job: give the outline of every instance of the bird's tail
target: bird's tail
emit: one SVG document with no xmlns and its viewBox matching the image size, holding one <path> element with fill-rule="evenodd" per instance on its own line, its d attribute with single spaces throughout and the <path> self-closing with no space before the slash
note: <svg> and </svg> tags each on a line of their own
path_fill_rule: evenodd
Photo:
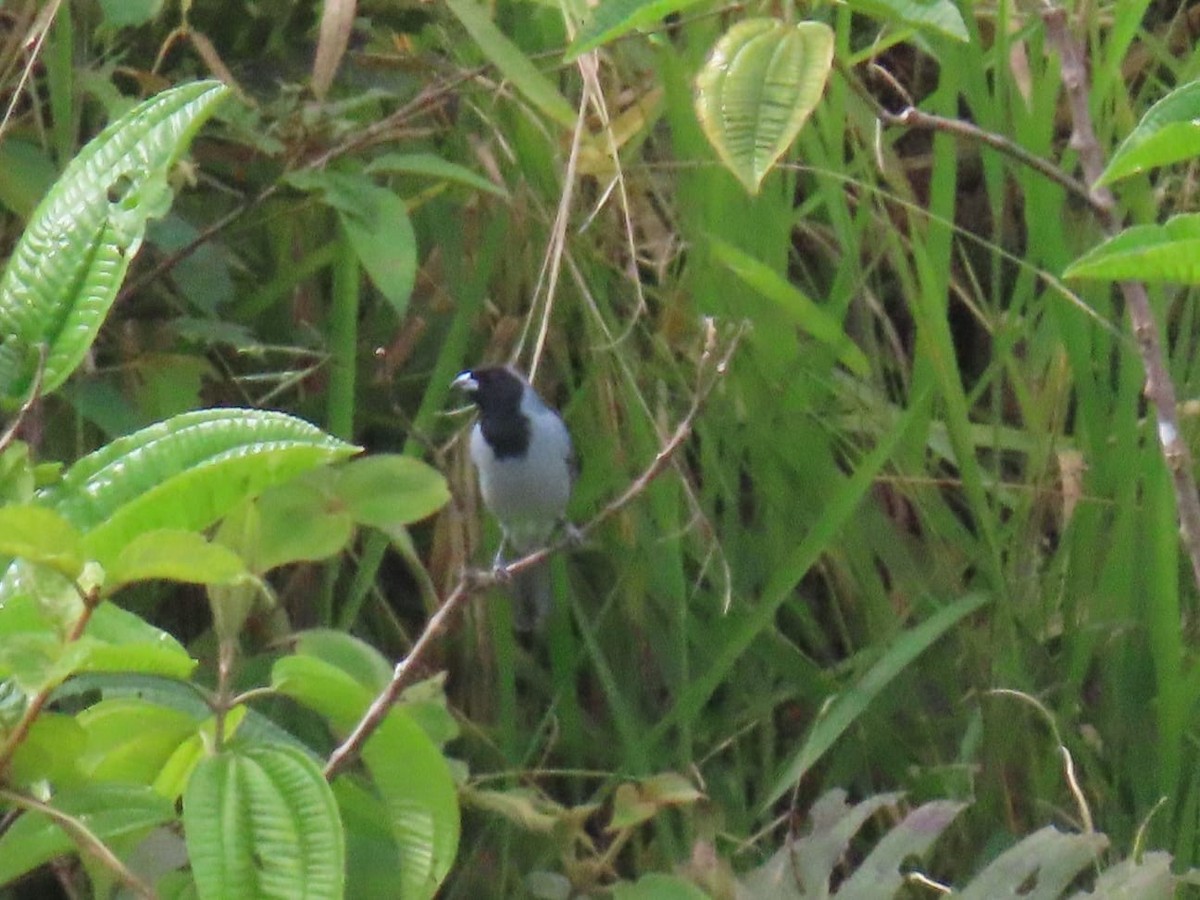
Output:
<svg viewBox="0 0 1200 900">
<path fill-rule="evenodd" d="M 515 628 L 520 632 L 528 633 L 541 631 L 550 612 L 553 600 L 551 577 L 548 561 L 518 573 L 513 578 L 512 588 Z"/>
</svg>

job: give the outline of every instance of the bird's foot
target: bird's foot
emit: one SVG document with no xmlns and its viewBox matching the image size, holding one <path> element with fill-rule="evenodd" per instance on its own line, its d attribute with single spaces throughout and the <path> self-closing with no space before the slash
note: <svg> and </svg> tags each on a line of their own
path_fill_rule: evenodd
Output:
<svg viewBox="0 0 1200 900">
<path fill-rule="evenodd" d="M 568 520 L 564 519 L 559 524 L 559 529 L 565 543 L 572 547 L 579 547 L 583 545 L 585 541 L 585 536 L 582 530 Z"/>
</svg>

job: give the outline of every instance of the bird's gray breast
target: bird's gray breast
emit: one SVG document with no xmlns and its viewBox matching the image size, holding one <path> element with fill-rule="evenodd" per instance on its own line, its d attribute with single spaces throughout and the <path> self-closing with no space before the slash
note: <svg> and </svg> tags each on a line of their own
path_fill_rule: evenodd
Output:
<svg viewBox="0 0 1200 900">
<path fill-rule="evenodd" d="M 523 411 L 530 419 L 529 444 L 525 455 L 497 458 L 485 439 L 478 423 L 473 428 L 470 441 L 470 454 L 479 474 L 480 489 L 485 504 L 500 521 L 511 544 L 518 552 L 527 552 L 545 544 L 564 515 L 571 489 L 572 475 L 570 464 L 572 449 L 569 433 L 558 415 L 540 404 L 523 404 Z"/>
</svg>

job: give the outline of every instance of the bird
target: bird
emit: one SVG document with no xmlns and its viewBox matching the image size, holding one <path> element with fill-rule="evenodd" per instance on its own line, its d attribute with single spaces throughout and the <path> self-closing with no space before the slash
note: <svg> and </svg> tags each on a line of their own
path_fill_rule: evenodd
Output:
<svg viewBox="0 0 1200 900">
<path fill-rule="evenodd" d="M 461 372 L 451 383 L 472 401 L 480 413 L 470 433 L 469 454 L 475 468 L 484 505 L 498 521 L 503 535 L 492 566 L 502 571 L 509 550 L 519 558 L 548 545 L 559 528 L 573 532 L 566 520 L 566 510 L 578 469 L 571 436 L 560 415 L 543 400 L 527 379 L 512 366 L 483 366 Z M 513 575 L 514 619 L 519 632 L 537 631 L 551 610 L 552 594 L 548 568 L 543 564 Z"/>
</svg>

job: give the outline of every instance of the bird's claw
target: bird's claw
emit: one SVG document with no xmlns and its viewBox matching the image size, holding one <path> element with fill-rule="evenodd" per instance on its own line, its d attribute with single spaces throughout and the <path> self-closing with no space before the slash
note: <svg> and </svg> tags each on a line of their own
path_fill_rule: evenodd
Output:
<svg viewBox="0 0 1200 900">
<path fill-rule="evenodd" d="M 571 522 L 564 519 L 559 526 L 565 543 L 573 547 L 577 547 L 582 546 L 585 541 L 585 536 L 582 530 Z"/>
</svg>

